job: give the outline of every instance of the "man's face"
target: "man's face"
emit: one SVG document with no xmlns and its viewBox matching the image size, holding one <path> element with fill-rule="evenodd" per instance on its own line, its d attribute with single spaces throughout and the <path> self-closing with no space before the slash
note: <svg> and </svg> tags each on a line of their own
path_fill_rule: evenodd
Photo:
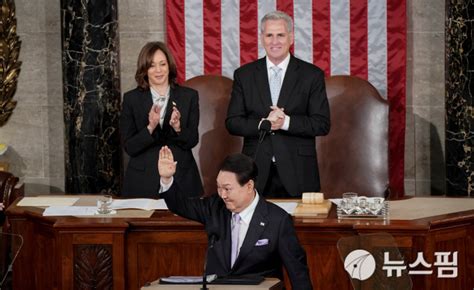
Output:
<svg viewBox="0 0 474 290">
<path fill-rule="evenodd" d="M 252 202 L 255 195 L 254 186 L 254 182 L 251 180 L 242 186 L 238 183 L 236 174 L 231 172 L 224 171 L 220 171 L 217 177 L 217 190 L 219 195 L 225 203 L 227 208 L 232 212 L 236 213 L 240 213 L 244 209 Z"/>
<path fill-rule="evenodd" d="M 264 24 L 264 29 L 262 34 L 261 32 L 261 41 L 264 48 L 267 56 L 270 61 L 276 65 L 283 61 L 288 54 L 290 49 L 290 47 L 293 43 L 293 32 L 289 33 L 287 25 L 284 20 L 267 20 Z"/>
</svg>

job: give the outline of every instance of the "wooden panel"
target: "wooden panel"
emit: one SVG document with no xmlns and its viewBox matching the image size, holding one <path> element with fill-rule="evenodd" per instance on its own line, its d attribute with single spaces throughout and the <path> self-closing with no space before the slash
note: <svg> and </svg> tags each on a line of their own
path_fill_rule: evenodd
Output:
<svg viewBox="0 0 474 290">
<path fill-rule="evenodd" d="M 79 248 L 90 250 L 88 261 L 97 261 L 103 257 L 101 249 L 106 248 L 109 256 L 111 250 L 112 280 L 104 289 L 137 290 L 146 283 L 165 275 L 201 275 L 207 244 L 207 238 L 202 225 L 175 216 L 165 211 L 156 212 L 150 219 L 84 219 L 68 217 L 41 217 L 41 209 L 29 208 L 20 208 L 13 205 L 7 210 L 14 234 L 21 234 L 26 242 L 14 266 L 13 281 L 14 289 L 54 289 L 69 290 L 78 289 L 78 272 L 74 270 Z M 458 251 L 458 277 L 454 279 L 437 279 L 436 275 L 412 276 L 413 289 L 434 289 L 453 290 L 474 288 L 474 280 L 471 276 L 474 271 L 474 211 L 464 212 L 411 221 L 407 220 L 403 221 L 392 220 L 384 221 L 337 220 L 332 212 L 328 219 L 295 219 L 295 227 L 299 239 L 306 251 L 312 281 L 315 289 L 352 289 L 349 279 L 338 251 L 337 244 L 341 238 L 373 233 L 387 233 L 393 236 L 406 262 L 415 262 L 417 252 L 423 252 L 428 261 L 433 263 L 434 251 Z M 288 279 L 284 283 L 289 286 Z"/>
</svg>

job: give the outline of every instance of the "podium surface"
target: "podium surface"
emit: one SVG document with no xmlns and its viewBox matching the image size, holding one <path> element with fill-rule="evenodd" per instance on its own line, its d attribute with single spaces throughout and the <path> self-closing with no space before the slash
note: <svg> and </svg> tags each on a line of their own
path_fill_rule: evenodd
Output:
<svg viewBox="0 0 474 290">
<path fill-rule="evenodd" d="M 161 277 L 181 275 L 201 276 L 207 245 L 207 236 L 201 224 L 177 216 L 165 210 L 155 211 L 150 218 L 80 217 L 54 217 L 42 216 L 44 208 L 16 206 L 17 201 L 6 210 L 13 233 L 23 236 L 24 245 L 13 266 L 13 289 L 59 289 L 66 290 L 96 288 L 96 289 L 139 290 L 147 283 Z M 413 289 L 447 290 L 474 289 L 474 242 L 474 199 L 432 198 L 415 198 L 391 203 L 390 219 L 386 220 L 338 220 L 334 205 L 327 218 L 295 218 L 294 223 L 297 235 L 306 252 L 313 288 L 317 290 L 327 289 L 352 290 L 351 281 L 337 250 L 337 243 L 341 238 L 373 233 L 385 232 L 393 236 L 399 250 L 407 263 L 413 263 L 421 251 L 429 264 L 436 262 L 434 252 L 458 252 L 457 278 L 438 278 L 436 274 L 428 275 L 412 275 Z M 288 279 L 284 278 L 282 284 L 291 289 Z M 13 241 L 13 251 L 20 246 Z"/>
<path fill-rule="evenodd" d="M 276 290 L 283 289 L 283 283 L 279 279 L 275 278 L 266 278 L 263 282 L 258 285 L 218 285 L 208 284 L 207 287 L 214 290 L 230 290 L 234 289 L 251 290 Z M 164 289 L 181 290 L 193 290 L 200 289 L 201 285 L 191 284 L 160 284 L 156 281 L 151 283 L 151 285 L 142 287 L 141 290 L 159 290 Z"/>
</svg>

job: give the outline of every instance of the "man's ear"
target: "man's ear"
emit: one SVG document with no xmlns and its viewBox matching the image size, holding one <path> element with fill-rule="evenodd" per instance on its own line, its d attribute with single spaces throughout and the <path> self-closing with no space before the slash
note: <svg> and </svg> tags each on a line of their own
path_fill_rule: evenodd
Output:
<svg viewBox="0 0 474 290">
<path fill-rule="evenodd" d="M 248 181 L 247 184 L 249 190 L 253 190 L 255 187 L 254 179 L 253 181 L 252 179 Z"/>
</svg>

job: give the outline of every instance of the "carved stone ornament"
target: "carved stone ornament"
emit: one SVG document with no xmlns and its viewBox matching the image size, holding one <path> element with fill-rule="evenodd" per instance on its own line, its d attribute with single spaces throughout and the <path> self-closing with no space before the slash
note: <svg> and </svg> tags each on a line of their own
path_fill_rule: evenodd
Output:
<svg viewBox="0 0 474 290">
<path fill-rule="evenodd" d="M 20 71 L 21 62 L 18 61 L 21 44 L 16 32 L 16 28 L 15 5 L 13 0 L 1 0 L 0 25 L 0 126 L 4 126 L 18 103 L 12 99 L 16 91 L 18 78 Z"/>
</svg>

